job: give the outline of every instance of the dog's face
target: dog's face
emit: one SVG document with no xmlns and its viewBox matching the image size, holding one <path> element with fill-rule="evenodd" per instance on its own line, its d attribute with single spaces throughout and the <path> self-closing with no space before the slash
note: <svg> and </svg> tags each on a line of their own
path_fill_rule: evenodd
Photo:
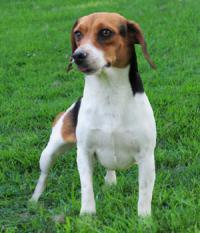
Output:
<svg viewBox="0 0 200 233">
<path fill-rule="evenodd" d="M 121 68 L 126 67 L 130 62 L 131 57 L 133 49 L 133 44 L 137 43 L 141 44 L 143 52 L 146 58 L 152 66 L 151 61 L 147 52 L 146 46 L 142 32 L 138 24 L 127 20 L 119 14 L 113 13 L 96 13 L 80 18 L 75 24 L 71 32 L 72 52 L 72 56 L 79 69 L 83 72 L 87 74 L 91 74 L 110 66 Z"/>
</svg>

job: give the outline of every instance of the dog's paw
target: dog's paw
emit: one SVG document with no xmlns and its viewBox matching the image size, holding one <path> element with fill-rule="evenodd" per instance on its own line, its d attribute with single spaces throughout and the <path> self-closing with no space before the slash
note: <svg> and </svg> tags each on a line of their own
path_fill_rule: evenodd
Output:
<svg viewBox="0 0 200 233">
<path fill-rule="evenodd" d="M 151 215 L 151 206 L 143 204 L 139 204 L 138 207 L 138 216 L 143 217 L 144 218 L 152 216 Z"/>
<path fill-rule="evenodd" d="M 114 185 L 118 184 L 117 183 L 117 182 L 116 178 L 109 178 L 105 177 L 105 184 L 109 186 Z"/>
<path fill-rule="evenodd" d="M 40 203 L 39 205 L 38 202 L 33 201 L 35 200 L 29 199 L 26 204 L 29 211 L 35 213 L 37 212 L 40 207 Z"/>
<path fill-rule="evenodd" d="M 115 171 L 111 171 L 113 172 L 108 172 L 105 177 L 104 180 L 105 180 L 105 184 L 108 185 L 116 185 L 117 184 L 117 180 L 116 176 Z"/>
<path fill-rule="evenodd" d="M 80 216 L 87 215 L 95 215 L 96 214 L 96 210 L 93 206 L 93 208 L 81 208 L 80 212 Z"/>
<path fill-rule="evenodd" d="M 38 202 L 38 198 L 35 198 L 33 195 L 28 201 L 31 203 L 37 203 Z"/>
</svg>

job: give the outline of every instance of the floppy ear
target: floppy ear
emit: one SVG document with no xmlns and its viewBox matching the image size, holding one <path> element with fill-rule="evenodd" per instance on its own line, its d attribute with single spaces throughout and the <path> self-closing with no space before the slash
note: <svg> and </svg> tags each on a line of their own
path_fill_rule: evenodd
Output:
<svg viewBox="0 0 200 233">
<path fill-rule="evenodd" d="M 72 54 L 73 54 L 77 47 L 74 36 L 74 29 L 77 25 L 78 24 L 78 20 L 77 19 L 73 26 L 71 32 L 71 44 Z"/>
<path fill-rule="evenodd" d="M 71 30 L 71 46 L 72 54 L 73 54 L 77 47 L 76 44 L 74 36 L 74 31 L 73 33 L 74 29 L 78 23 L 78 21 L 77 19 L 73 26 Z M 69 72 L 72 68 L 72 62 L 73 64 L 72 60 L 72 56 L 70 56 L 70 60 L 68 65 L 67 68 L 67 72 Z"/>
<path fill-rule="evenodd" d="M 129 35 L 131 38 L 132 42 L 136 44 L 140 44 L 141 45 L 143 54 L 145 58 L 151 66 L 152 68 L 156 69 L 156 67 L 152 60 L 151 59 L 149 55 L 147 50 L 147 46 L 141 29 L 140 26 L 136 23 L 132 21 L 127 21 L 127 27 L 129 34 Z"/>
</svg>

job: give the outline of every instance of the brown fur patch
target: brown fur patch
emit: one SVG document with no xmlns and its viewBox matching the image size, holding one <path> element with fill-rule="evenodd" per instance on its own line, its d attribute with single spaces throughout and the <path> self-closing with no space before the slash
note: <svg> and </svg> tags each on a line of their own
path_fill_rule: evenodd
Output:
<svg viewBox="0 0 200 233">
<path fill-rule="evenodd" d="M 58 121 L 65 112 L 62 112 L 58 113 L 54 120 L 52 124 L 52 127 L 54 127 Z"/>
<path fill-rule="evenodd" d="M 72 112 L 68 112 L 64 117 L 63 119 L 63 123 L 61 131 L 62 136 L 65 142 L 71 143 L 75 143 L 76 142 L 75 129 L 73 122 L 73 118 L 72 114 L 73 114 Z"/>
<path fill-rule="evenodd" d="M 89 41 L 96 47 L 104 51 L 104 55 L 107 62 L 116 67 L 123 67 L 127 66 L 130 60 L 129 52 L 129 48 L 127 45 L 127 37 L 121 36 L 120 25 L 126 25 L 127 20 L 119 14 L 113 13 L 96 13 L 80 18 L 78 23 L 75 27 L 73 31 L 80 31 L 84 36 L 82 40 L 76 42 L 77 47 L 86 43 Z M 103 43 L 99 43 L 97 38 L 98 32 L 105 28 L 110 29 L 114 33 L 113 37 Z"/>
<path fill-rule="evenodd" d="M 129 64 L 132 56 L 133 48 L 133 43 L 138 43 L 142 46 L 142 50 L 145 57 L 152 67 L 155 67 L 149 56 L 147 50 L 143 35 L 139 25 L 134 22 L 129 21 L 122 16 L 116 13 L 107 13 L 102 12 L 100 13 L 96 13 L 85 16 L 79 19 L 77 25 L 76 23 L 72 31 L 72 46 L 78 47 L 87 43 L 92 43 L 96 47 L 104 51 L 104 57 L 108 63 L 115 67 L 122 68 Z M 110 30 L 115 34 L 111 38 L 101 43 L 98 40 L 98 32 L 105 28 Z M 75 41 L 73 34 L 76 31 L 80 31 L 84 37 L 79 41 Z M 123 36 L 121 30 L 123 26 L 124 31 Z M 130 27 L 131 28 L 135 29 L 130 31 Z M 133 40 L 133 36 L 136 40 Z"/>
</svg>

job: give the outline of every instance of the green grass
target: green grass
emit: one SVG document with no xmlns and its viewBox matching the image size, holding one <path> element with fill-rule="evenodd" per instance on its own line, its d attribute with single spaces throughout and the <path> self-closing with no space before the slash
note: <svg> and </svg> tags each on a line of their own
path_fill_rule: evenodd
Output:
<svg viewBox="0 0 200 233">
<path fill-rule="evenodd" d="M 199 178 L 200 164 L 199 127 L 200 85 L 199 81 L 200 71 L 200 16 L 199 12 L 200 2 L 193 0 L 148 0 L 108 0 L 85 1 L 77 0 L 66 1 L 62 0 L 32 0 L 0 0 L 0 7 L 0 182 L 0 228 L 2 232 L 96 232 L 116 233 L 129 232 L 200 232 L 200 185 Z M 104 169 L 98 165 L 94 182 L 97 211 L 96 217 L 79 217 L 80 201 L 80 186 L 76 163 L 75 150 L 60 159 L 51 171 L 47 188 L 37 206 L 28 204 L 39 174 L 38 162 L 40 154 L 46 143 L 50 134 L 51 122 L 56 114 L 65 109 L 82 94 L 84 77 L 75 69 L 67 75 L 65 69 L 70 53 L 69 34 L 73 23 L 77 17 L 96 11 L 112 11 L 121 13 L 126 17 L 139 22 L 145 33 L 150 53 L 158 67 L 157 71 L 152 71 L 142 56 L 141 49 L 137 48 L 139 65 L 145 88 L 154 109 L 157 125 L 158 136 L 156 154 L 157 177 L 153 200 L 153 214 L 151 219 L 144 220 L 137 218 L 137 199 L 138 193 L 137 166 L 124 172 L 118 172 L 118 185 L 109 189 L 103 184 Z M 56 223 L 52 220 L 54 216 L 65 212 L 65 224 Z"/>
</svg>

